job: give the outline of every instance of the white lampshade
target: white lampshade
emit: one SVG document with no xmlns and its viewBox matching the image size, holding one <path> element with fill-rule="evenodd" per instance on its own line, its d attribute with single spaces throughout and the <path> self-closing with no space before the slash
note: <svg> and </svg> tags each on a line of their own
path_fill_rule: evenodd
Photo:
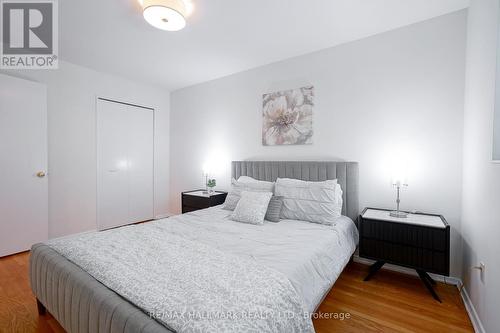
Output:
<svg viewBox="0 0 500 333">
<path fill-rule="evenodd" d="M 143 0 L 143 15 L 146 21 L 153 26 L 159 29 L 170 31 L 177 31 L 183 29 L 186 25 L 186 8 L 183 0 Z"/>
<path fill-rule="evenodd" d="M 209 169 L 211 169 L 209 163 L 204 163 L 202 167 L 203 176 L 204 175 L 209 175 L 211 170 Z"/>
<path fill-rule="evenodd" d="M 397 176 L 393 176 L 391 182 L 393 186 L 399 186 L 399 187 L 403 186 L 407 186 L 408 184 L 408 182 L 405 176 L 401 175 Z"/>
<path fill-rule="evenodd" d="M 408 185 L 407 172 L 407 166 L 405 162 L 399 161 L 395 161 L 397 162 L 393 162 L 391 174 L 391 183 L 393 186 L 397 186 L 399 187 Z"/>
</svg>

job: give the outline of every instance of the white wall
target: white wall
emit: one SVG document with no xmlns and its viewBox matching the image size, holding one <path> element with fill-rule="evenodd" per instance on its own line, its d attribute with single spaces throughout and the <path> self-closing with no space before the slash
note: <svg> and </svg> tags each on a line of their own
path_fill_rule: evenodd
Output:
<svg viewBox="0 0 500 333">
<path fill-rule="evenodd" d="M 103 97 L 149 106 L 155 108 L 155 214 L 159 216 L 168 213 L 169 163 L 169 94 L 162 89 L 132 82 L 127 80 L 64 62 L 60 62 L 60 68 L 56 70 L 43 70 L 3 71 L 3 73 L 45 83 L 48 91 L 48 133 L 49 187 L 49 238 L 96 229 L 96 96 Z"/>
<path fill-rule="evenodd" d="M 203 187 L 201 168 L 204 162 L 215 158 L 220 166 L 215 174 L 220 188 L 227 188 L 230 181 L 230 161 L 244 159 L 288 160 L 327 159 L 342 159 L 360 162 L 360 206 L 393 207 L 395 194 L 390 184 L 390 164 L 395 155 L 403 156 L 409 163 L 409 189 L 403 193 L 402 208 L 444 214 L 453 227 L 452 246 L 453 258 L 451 274 L 460 275 L 460 241 L 458 232 L 460 215 L 464 76 L 465 61 L 466 11 L 460 11 L 428 21 L 329 49 L 280 62 L 173 92 L 171 96 L 171 211 L 180 211 L 180 191 Z M 262 93 L 298 87 L 310 84 L 315 85 L 314 132 L 314 145 L 297 146 L 264 147 L 261 143 L 262 109 Z"/>
<path fill-rule="evenodd" d="M 493 117 L 495 94 L 495 75 L 499 0 L 473 0 L 469 11 L 468 22 L 466 76 L 464 128 L 462 232 L 464 240 L 463 248 L 464 258 L 463 267 L 466 289 L 483 324 L 486 332 L 498 332 L 500 328 L 500 267 L 498 263 L 500 255 L 500 243 L 498 239 L 500 232 L 500 164 L 491 163 L 492 151 Z M 472 270 L 471 266 L 478 265 L 479 261 L 484 261 L 486 265 L 485 275 L 481 276 L 477 270 Z"/>
</svg>

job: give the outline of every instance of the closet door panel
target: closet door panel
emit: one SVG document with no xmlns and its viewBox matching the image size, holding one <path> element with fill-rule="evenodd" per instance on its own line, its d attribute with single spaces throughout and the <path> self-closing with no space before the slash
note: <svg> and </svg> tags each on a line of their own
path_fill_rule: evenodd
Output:
<svg viewBox="0 0 500 333">
<path fill-rule="evenodd" d="M 129 190 L 128 181 L 128 142 L 127 138 L 128 134 L 128 118 L 122 104 L 98 100 L 97 121 L 97 147 L 98 161 L 97 208 L 98 212 L 97 216 L 98 228 L 101 230 L 110 228 L 125 224 L 129 221 L 128 204 L 128 194 Z"/>
<path fill-rule="evenodd" d="M 128 175 L 129 197 L 129 221 L 130 223 L 153 219 L 154 215 L 154 209 L 153 205 L 154 199 L 153 183 L 154 165 L 153 161 L 154 147 L 154 115 L 152 110 L 129 106 L 127 112 L 129 125 L 128 138 Z"/>
</svg>

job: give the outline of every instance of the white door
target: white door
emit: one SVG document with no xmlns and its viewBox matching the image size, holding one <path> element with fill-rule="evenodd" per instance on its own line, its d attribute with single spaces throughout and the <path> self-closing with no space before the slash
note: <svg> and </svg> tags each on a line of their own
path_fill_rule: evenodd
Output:
<svg viewBox="0 0 500 333">
<path fill-rule="evenodd" d="M 98 99 L 97 106 L 97 170 L 98 174 L 97 195 L 97 214 L 98 228 L 101 230 L 137 222 L 153 219 L 154 213 L 154 111 L 150 109 L 102 99 Z"/>
<path fill-rule="evenodd" d="M 0 74 L 0 257 L 27 250 L 35 243 L 47 240 L 48 236 L 48 193 L 47 166 L 47 112 L 46 87 L 42 84 Z"/>
</svg>

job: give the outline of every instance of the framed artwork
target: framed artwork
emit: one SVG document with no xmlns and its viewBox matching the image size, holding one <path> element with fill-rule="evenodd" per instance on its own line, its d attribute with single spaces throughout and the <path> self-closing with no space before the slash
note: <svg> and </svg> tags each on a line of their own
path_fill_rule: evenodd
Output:
<svg viewBox="0 0 500 333">
<path fill-rule="evenodd" d="M 301 88 L 271 93 L 263 95 L 263 116 L 262 143 L 265 146 L 282 145 L 303 145 L 312 144 L 313 130 L 313 126 L 314 86 L 308 86 Z"/>
</svg>

